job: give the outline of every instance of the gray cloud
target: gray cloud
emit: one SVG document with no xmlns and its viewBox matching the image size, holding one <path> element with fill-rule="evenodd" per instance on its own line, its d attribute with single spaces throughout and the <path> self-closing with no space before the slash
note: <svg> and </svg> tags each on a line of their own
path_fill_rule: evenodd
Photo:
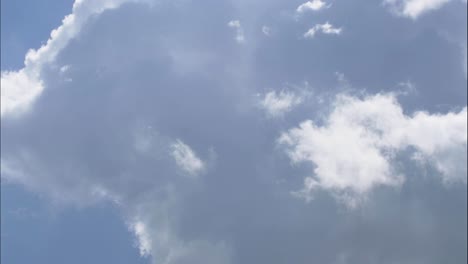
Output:
<svg viewBox="0 0 468 264">
<path fill-rule="evenodd" d="M 390 91 L 397 84 L 408 79 L 418 87 L 420 94 L 397 97 L 390 110 L 402 111 L 405 120 L 418 110 L 430 111 L 425 117 L 464 116 L 459 110 L 466 106 L 466 79 L 459 61 L 459 49 L 435 32 L 449 28 L 456 19 L 440 23 L 412 24 L 391 15 L 380 4 L 354 3 L 335 3 L 328 13 L 307 21 L 297 21 L 285 13 L 294 12 L 299 4 L 285 1 L 237 2 L 207 1 L 202 4 L 189 2 L 161 2 L 152 6 L 140 3 L 127 3 L 88 17 L 77 33 L 40 64 L 38 76 L 44 88 L 28 110 L 19 115 L 2 115 L 2 179 L 23 185 L 35 192 L 45 193 L 55 202 L 88 207 L 103 201 L 115 203 L 136 239 L 141 253 L 152 257 L 153 263 L 330 263 L 466 263 L 466 183 L 442 184 L 440 168 L 432 163 L 414 162 L 412 151 L 401 150 L 393 165 L 405 173 L 405 182 L 397 186 L 377 185 L 368 190 L 368 200 L 352 210 L 337 202 L 333 193 L 324 188 L 314 191 L 314 200 L 307 204 L 290 193 L 303 187 L 303 179 L 314 174 L 314 162 L 291 164 L 289 155 L 276 144 L 281 135 L 306 120 L 313 120 L 318 127 L 326 127 L 328 114 L 340 109 L 333 106 L 335 96 L 346 91 L 359 103 L 359 90 L 365 88 L 367 94 Z M 279 120 L 266 117 L 254 95 L 272 93 L 281 99 L 282 87 L 305 82 L 309 84 L 304 90 L 312 95 Z M 308 42 L 300 38 L 306 28 L 328 19 L 346 28 L 347 32 L 338 38 L 318 38 Z M 226 29 L 226 17 L 235 17 L 242 21 L 247 42 L 240 46 L 234 42 L 232 32 Z M 257 32 L 265 23 L 276 29 L 274 38 L 266 38 Z M 438 157 L 466 169 L 466 161 L 454 159 L 443 150 Z M 336 71 L 345 73 L 349 83 L 361 88 L 345 87 L 335 80 Z M 351 149 L 340 143 L 333 150 L 345 153 Z M 449 125 L 442 130 L 448 135 L 459 130 Z M 366 157 L 358 153 L 360 166 L 368 166 Z M 466 148 L 466 142 L 455 137 L 453 144 Z M 266 4 L 271 8 L 261 9 L 250 6 Z M 184 173 L 193 171 L 197 177 L 184 177 Z M 370 148 L 387 140 L 377 139 Z M 464 17 L 455 9 L 451 9 L 455 16 Z M 437 108 L 435 104 L 445 104 L 451 107 Z M 60 70 L 64 65 L 70 65 L 65 73 Z M 386 32 L 400 32 L 390 36 Z M 378 115 L 370 121 L 380 120 Z"/>
</svg>

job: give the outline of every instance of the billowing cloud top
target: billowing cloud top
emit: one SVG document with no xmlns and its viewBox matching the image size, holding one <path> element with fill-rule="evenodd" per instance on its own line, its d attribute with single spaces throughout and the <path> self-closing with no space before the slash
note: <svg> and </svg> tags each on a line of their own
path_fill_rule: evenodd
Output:
<svg viewBox="0 0 468 264">
<path fill-rule="evenodd" d="M 222 1 L 76 0 L 72 9 L 43 46 L 26 54 L 23 69 L 1 72 L 1 170 L 2 184 L 20 184 L 32 192 L 45 195 L 53 204 L 91 206 L 101 203 L 114 203 L 133 235 L 141 255 L 156 264 L 343 263 L 466 263 L 467 110 L 466 105 L 466 22 L 466 4 L 461 1 L 347 1 L 330 3 L 316 0 L 304 3 L 284 1 Z"/>
</svg>

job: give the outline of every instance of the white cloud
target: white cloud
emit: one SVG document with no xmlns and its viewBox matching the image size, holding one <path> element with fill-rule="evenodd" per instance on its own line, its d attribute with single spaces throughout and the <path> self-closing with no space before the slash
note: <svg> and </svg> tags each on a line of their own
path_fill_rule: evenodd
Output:
<svg viewBox="0 0 468 264">
<path fill-rule="evenodd" d="M 327 22 L 323 24 L 318 24 L 308 30 L 303 36 L 306 38 L 313 38 L 316 34 L 317 32 L 321 32 L 324 34 L 328 34 L 337 35 L 341 34 L 342 30 L 342 28 L 337 28 L 335 27 L 331 24 Z"/>
<path fill-rule="evenodd" d="M 440 172 L 443 180 L 447 182 L 466 182 L 466 176 L 467 112 L 466 107 L 458 113 L 438 114 L 430 114 L 423 112 L 417 112 L 410 116 L 406 116 L 393 95 L 384 95 L 380 94 L 362 99 L 348 96 L 339 95 L 333 109 L 323 125 L 318 125 L 312 121 L 306 121 L 283 134 L 278 141 L 287 147 L 287 153 L 293 162 L 311 162 L 315 165 L 314 176 L 306 177 L 304 189 L 299 193 L 307 198 L 317 189 L 324 189 L 332 192 L 352 206 L 368 192 L 378 186 L 395 186 L 401 184 L 405 178 L 392 165 L 395 155 L 401 151 L 412 148 L 426 159 L 431 161 Z"/>
<path fill-rule="evenodd" d="M 293 173 L 271 153 L 278 133 L 276 124 L 262 124 L 262 120 L 252 109 L 252 102 L 244 99 L 257 92 L 243 87 L 254 87 L 267 76 L 274 76 L 276 81 L 305 75 L 284 70 L 262 72 L 262 68 L 270 66 L 253 60 L 265 46 L 257 46 L 247 59 L 229 60 L 237 54 L 231 45 L 211 45 L 213 32 L 206 32 L 206 24 L 181 24 L 173 30 L 164 26 L 161 34 L 153 28 L 141 27 L 140 23 L 124 23 L 124 28 L 134 41 L 119 43 L 119 31 L 107 30 L 130 17 L 135 22 L 142 16 L 147 23 L 166 10 L 132 8 L 129 14 L 123 9 L 98 18 L 80 34 L 81 24 L 87 12 L 100 12 L 124 1 L 99 1 L 76 1 L 72 22 L 63 22 L 75 24 L 55 33 L 46 48 L 30 53 L 26 67 L 18 72 L 2 72 L 2 115 L 7 101 L 6 113 L 19 113 L 22 108 L 26 109 L 49 83 L 57 84 L 36 108 L 38 114 L 27 118 L 2 123 L 2 146 L 1 175 L 3 179 L 24 185 L 28 189 L 58 200 L 86 206 L 99 201 L 110 201 L 117 204 L 131 231 L 135 234 L 141 255 L 150 257 L 154 263 L 172 264 L 203 263 L 223 264 L 231 262 L 231 249 L 238 251 L 232 260 L 258 250 L 258 255 L 268 256 L 274 247 L 252 248 L 251 252 L 238 244 L 263 235 L 265 220 L 280 231 L 271 235 L 271 240 L 280 239 L 291 223 L 303 223 L 297 230 L 308 230 L 312 225 L 303 220 L 304 207 L 286 195 L 277 195 L 290 189 L 270 188 L 275 179 Z M 376 185 L 399 185 L 402 178 L 394 174 L 392 151 L 404 148 L 373 143 L 386 140 L 372 140 L 380 133 L 364 131 L 364 121 L 344 120 L 343 135 L 334 125 L 311 123 L 306 130 L 322 136 L 327 147 L 314 140 L 318 151 L 329 158 L 319 164 L 338 167 L 348 166 L 361 176 L 350 180 L 332 179 L 327 181 L 308 176 L 304 194 L 309 195 L 312 189 L 337 185 L 366 191 Z M 403 140 L 401 145 L 416 148 L 419 160 L 435 165 L 447 182 L 463 181 L 459 174 L 464 152 L 456 147 L 447 147 L 449 140 L 458 136 L 445 134 L 441 136 L 428 136 L 432 143 L 419 147 L 415 139 Z M 257 103 L 270 116 L 281 116 L 301 104 L 307 109 L 312 105 L 300 90 L 264 93 Z M 194 147 L 174 138 L 185 136 L 202 148 L 213 143 L 220 155 L 215 168 L 208 170 L 210 159 L 201 159 Z M 344 154 L 334 157 L 332 152 L 349 143 L 356 153 L 366 152 L 371 159 L 357 157 L 354 161 Z M 442 121 L 427 114 L 418 118 L 404 116 L 406 124 L 416 124 L 416 119 L 432 129 Z M 271 218 L 278 210 L 289 209 L 291 204 L 297 209 L 286 222 L 284 218 Z M 287 134 L 291 139 L 289 150 L 308 143 L 298 135 L 295 139 L 291 129 Z M 178 176 L 174 165 L 189 176 L 204 175 L 198 182 Z M 101 63 L 108 64 L 107 74 L 83 75 L 101 67 Z M 73 82 L 60 89 L 60 77 L 74 77 Z M 231 207 L 249 197 L 258 202 Z M 43 69 L 58 71 L 45 78 L 40 75 Z M 240 22 L 232 21 L 231 27 L 241 31 L 244 40 Z M 102 47 L 100 37 L 112 44 L 112 48 Z M 203 16 L 212 14 L 201 7 L 197 12 Z M 384 172 L 383 176 L 370 179 L 373 172 Z M 373 111 L 365 111 L 349 116 L 365 116 Z M 351 143 L 342 139 L 344 133 L 353 139 Z M 293 250 L 282 256 L 291 256 L 301 252 Z M 332 27 L 318 30 L 333 34 Z M 78 41 L 65 49 L 72 37 Z M 355 104 L 342 102 L 337 105 L 359 105 L 354 98 Z M 88 49 L 99 51 L 98 59 Z M 295 160 L 311 161 L 313 156 Z M 174 189 L 166 195 L 166 185 Z M 253 218 L 244 220 L 243 216 L 253 214 Z M 296 111 L 294 117 L 308 113 Z M 345 198 L 346 192 L 335 188 Z M 246 197 L 239 196 L 239 190 L 246 193 Z M 368 163 L 370 168 L 360 168 Z M 228 30 L 221 23 L 221 30 Z M 158 46 L 163 38 L 164 45 Z"/>
<path fill-rule="evenodd" d="M 71 67 L 70 65 L 65 65 L 61 67 L 60 67 L 59 71 L 63 74 L 69 71 Z"/>
<path fill-rule="evenodd" d="M 200 160 L 192 149 L 187 145 L 180 140 L 176 140 L 176 142 L 171 145 L 171 150 L 172 150 L 171 154 L 179 167 L 184 171 L 190 175 L 195 176 L 202 172 L 205 168 L 205 165 L 202 160 Z"/>
<path fill-rule="evenodd" d="M 50 37 L 46 43 L 36 50 L 30 48 L 25 57 L 24 68 L 17 71 L 9 71 L 1 73 L 1 117 L 14 113 L 19 114 L 27 110 L 34 101 L 41 93 L 44 88 L 40 74 L 42 69 L 45 64 L 53 62 L 58 54 L 80 31 L 82 27 L 89 17 L 103 12 L 103 11 L 117 7 L 125 2 L 134 1 L 139 0 L 112 0 L 98 1 L 78 0 L 73 3 L 73 9 L 72 13 L 64 17 L 62 24 L 51 32 Z"/>
<path fill-rule="evenodd" d="M 329 4 L 327 7 L 326 3 L 320 0 L 313 0 L 304 3 L 297 7 L 296 12 L 301 13 L 303 13 L 307 11 L 317 11 L 321 10 L 325 8 L 329 8 L 330 6 Z"/>
<path fill-rule="evenodd" d="M 233 20 L 228 22 L 228 26 L 235 29 L 236 30 L 236 34 L 235 39 L 238 43 L 243 43 L 245 42 L 245 38 L 243 29 L 239 20 Z"/>
<path fill-rule="evenodd" d="M 15 113 L 20 114 L 27 111 L 34 99 L 41 93 L 44 88 L 42 82 L 36 74 L 23 69 L 16 72 L 12 71 L 5 71 L 1 73 L 1 116 L 11 113 Z"/>
<path fill-rule="evenodd" d="M 420 16 L 431 11 L 437 10 L 446 4 L 454 0 L 384 0 L 384 4 L 389 6 L 393 11 L 399 15 L 408 17 L 413 19 L 417 19 Z"/>
<path fill-rule="evenodd" d="M 268 115 L 272 117 L 278 117 L 292 110 L 296 106 L 303 102 L 303 98 L 293 92 L 283 90 L 279 92 L 271 91 L 265 94 L 263 98 L 259 104 L 261 108 L 265 110 Z"/>
<path fill-rule="evenodd" d="M 141 256 L 147 256 L 151 254 L 152 242 L 151 235 L 149 234 L 147 226 L 141 221 L 134 221 L 136 222 L 130 224 L 130 228 L 134 233 L 138 240 L 138 244 L 139 250 Z"/>
</svg>

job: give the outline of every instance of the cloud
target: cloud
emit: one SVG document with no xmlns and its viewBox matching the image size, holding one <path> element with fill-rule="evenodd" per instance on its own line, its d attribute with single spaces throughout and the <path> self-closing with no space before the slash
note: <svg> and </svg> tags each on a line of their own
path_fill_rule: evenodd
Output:
<svg viewBox="0 0 468 264">
<path fill-rule="evenodd" d="M 454 110 L 467 104 L 448 89 L 439 97 L 440 87 L 432 81 L 443 80 L 444 87 L 456 88 L 447 67 L 432 67 L 419 52 L 409 48 L 424 44 L 431 55 L 445 54 L 448 47 L 429 37 L 414 42 L 386 32 L 400 32 L 398 24 L 387 24 L 381 6 L 369 5 L 373 12 L 362 12 L 360 4 L 343 2 L 344 7 L 361 15 L 348 22 L 355 38 L 343 37 L 339 49 L 324 42 L 313 43 L 314 48 L 295 37 L 297 24 L 283 19 L 284 1 L 269 1 L 267 8 L 252 8 L 252 1 L 235 1 L 214 1 L 207 3 L 160 1 L 150 9 L 147 4 L 118 1 L 78 1 L 82 11 L 74 13 L 74 27 L 66 27 L 52 39 L 65 39 L 32 61 L 42 61 L 37 68 L 26 66 L 22 73 L 33 82 L 25 87 L 40 83 L 44 89 L 32 101 L 27 115 L 2 119 L 1 170 L 2 184 L 20 184 L 28 190 L 49 198 L 52 203 L 69 206 L 94 206 L 99 203 L 113 203 L 134 235 L 136 248 L 153 263 L 175 264 L 192 263 L 241 264 L 266 263 L 334 263 L 339 255 L 349 263 L 458 263 L 466 259 L 466 210 L 465 189 L 463 174 L 466 156 L 459 133 L 464 127 L 461 117 L 466 112 L 454 111 L 450 114 L 435 114 L 432 106 L 447 99 Z M 373 95 L 382 87 L 393 87 L 397 81 L 409 79 L 417 86 L 422 97 L 404 97 L 411 102 L 400 105 L 388 94 L 358 98 L 350 96 L 329 103 L 328 98 L 340 92 L 333 73 L 338 70 L 347 74 L 342 83 L 358 80 Z M 252 34 L 249 49 L 239 49 L 227 31 L 225 17 L 245 17 L 242 26 L 260 29 L 265 23 L 274 27 L 275 42 L 259 34 Z M 257 87 L 273 87 L 286 83 L 299 83 L 307 80 L 312 83 L 314 97 L 294 87 L 266 92 Z M 358 199 L 360 189 L 369 200 L 354 210 L 345 210 L 332 197 Z M 350 178 L 322 180 L 315 174 L 317 160 L 321 166 L 320 175 L 331 176 L 330 171 L 341 172 L 345 166 L 354 170 Z M 361 27 L 370 17 L 383 28 L 368 41 L 368 28 Z M 314 201 L 308 204 L 291 196 L 291 192 L 301 188 L 307 197 L 313 195 Z M 451 56 L 435 57 L 443 65 L 449 65 Z M 282 132 L 289 137 L 279 148 L 277 141 Z M 216 150 L 216 163 L 210 159 L 210 149 Z M 301 120 L 314 120 L 305 125 L 294 128 Z M 283 117 L 272 123 L 265 115 Z M 237 34 L 242 24 L 233 22 L 232 26 Z M 337 184 L 348 189 L 326 189 Z M 317 34 L 334 28 L 317 28 Z M 323 138 L 309 139 L 310 132 Z M 398 186 L 377 191 L 379 186 Z M 354 156 L 344 155 L 346 146 Z M 254 103 L 252 94 L 262 94 Z M 400 126 L 404 136 L 395 129 L 384 130 Z M 431 110 L 410 114 L 415 109 Z M 305 177 L 311 189 L 303 187 Z M 406 54 L 416 54 L 408 62 Z M 74 81 L 63 83 L 64 76 Z M 382 50 L 371 49 L 378 43 Z M 217 12 L 209 12 L 213 3 Z M 19 107 L 7 113 L 17 113 Z M 387 56 L 401 53 L 406 56 Z M 290 165 L 294 156 L 297 163 Z"/>
<path fill-rule="evenodd" d="M 15 72 L 13 71 L 5 71 L 1 73 L 1 116 L 11 113 L 15 113 L 20 114 L 28 110 L 29 107 L 34 100 L 42 91 L 44 87 L 36 74 L 30 73 L 24 69 Z"/>
<path fill-rule="evenodd" d="M 303 98 L 295 93 L 290 91 L 283 90 L 279 92 L 275 91 L 271 91 L 265 94 L 263 98 L 259 103 L 260 107 L 263 108 L 270 117 L 277 117 L 281 116 L 290 111 L 296 106 L 297 106 L 303 102 Z"/>
<path fill-rule="evenodd" d="M 235 40 L 239 43 L 243 43 L 245 42 L 245 38 L 243 29 L 239 20 L 233 20 L 228 22 L 228 26 L 235 29 L 236 31 Z"/>
<path fill-rule="evenodd" d="M 393 164 L 398 153 L 412 148 L 416 153 L 431 161 L 440 172 L 444 182 L 466 182 L 466 165 L 460 159 L 466 159 L 467 130 L 467 111 L 466 106 L 462 111 L 443 114 L 430 114 L 423 112 L 416 112 L 410 116 L 405 115 L 401 107 L 392 94 L 380 94 L 361 99 L 344 95 L 339 95 L 330 114 L 325 119 L 323 124 L 319 125 L 309 120 L 286 132 L 280 137 L 279 142 L 285 146 L 288 155 L 294 163 L 309 162 L 314 164 L 314 176 L 306 176 L 304 189 L 299 194 L 309 199 L 317 189 L 324 189 L 334 193 L 350 205 L 354 205 L 369 192 L 379 186 L 397 186 L 403 184 L 404 176 Z"/>
<path fill-rule="evenodd" d="M 321 10 L 325 8 L 328 8 L 332 5 L 328 5 L 327 7 L 326 3 L 320 0 L 313 0 L 304 3 L 297 7 L 296 12 L 301 13 L 303 13 L 309 11 L 317 11 Z"/>
<path fill-rule="evenodd" d="M 342 30 L 342 28 L 337 28 L 335 27 L 331 24 L 327 22 L 323 24 L 317 24 L 313 27 L 308 30 L 303 36 L 306 38 L 312 38 L 317 34 L 315 33 L 320 32 L 324 34 L 328 34 L 337 35 L 341 34 Z"/>
<path fill-rule="evenodd" d="M 395 12 L 399 15 L 415 19 L 424 14 L 441 8 L 443 6 L 452 1 L 453 0 L 384 0 L 384 4 L 388 6 Z"/>
<path fill-rule="evenodd" d="M 262 33 L 266 36 L 270 36 L 272 32 L 271 33 L 271 28 L 267 26 L 262 26 Z"/>
<path fill-rule="evenodd" d="M 136 222 L 130 224 L 130 228 L 134 233 L 136 236 L 138 240 L 138 245 L 141 257 L 142 256 L 147 256 L 151 253 L 152 243 L 151 235 L 149 234 L 148 229 L 145 224 L 144 222 L 138 221 L 134 221 Z"/>
<path fill-rule="evenodd" d="M 171 145 L 172 150 L 171 154 L 180 168 L 191 176 L 195 176 L 201 172 L 205 169 L 205 164 L 197 156 L 189 146 L 185 144 L 180 140 L 176 140 L 176 142 Z"/>
<path fill-rule="evenodd" d="M 64 17 L 62 24 L 51 32 L 50 37 L 45 44 L 36 50 L 30 48 L 25 57 L 24 64 L 24 68 L 17 71 L 6 71 L 1 73 L 1 117 L 11 114 L 20 114 L 26 111 L 33 102 L 42 92 L 44 88 L 40 74 L 45 64 L 53 62 L 61 50 L 65 48 L 70 41 L 78 34 L 89 17 L 102 13 L 106 10 L 115 8 L 125 2 L 136 1 L 139 0 L 109 0 L 96 2 L 84 0 L 78 0 L 74 2 L 72 13 Z"/>
</svg>

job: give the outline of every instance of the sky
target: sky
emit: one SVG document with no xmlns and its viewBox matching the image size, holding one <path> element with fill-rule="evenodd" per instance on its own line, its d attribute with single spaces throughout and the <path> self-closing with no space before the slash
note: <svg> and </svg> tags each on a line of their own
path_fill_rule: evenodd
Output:
<svg viewBox="0 0 468 264">
<path fill-rule="evenodd" d="M 2 0 L 1 7 L 1 263 L 35 263 L 256 264 L 260 263 L 335 264 L 408 264 L 467 263 L 467 10 L 465 0 L 386 0 L 370 1 L 310 0 L 208 0 L 204 1 L 182 0 Z"/>
</svg>

